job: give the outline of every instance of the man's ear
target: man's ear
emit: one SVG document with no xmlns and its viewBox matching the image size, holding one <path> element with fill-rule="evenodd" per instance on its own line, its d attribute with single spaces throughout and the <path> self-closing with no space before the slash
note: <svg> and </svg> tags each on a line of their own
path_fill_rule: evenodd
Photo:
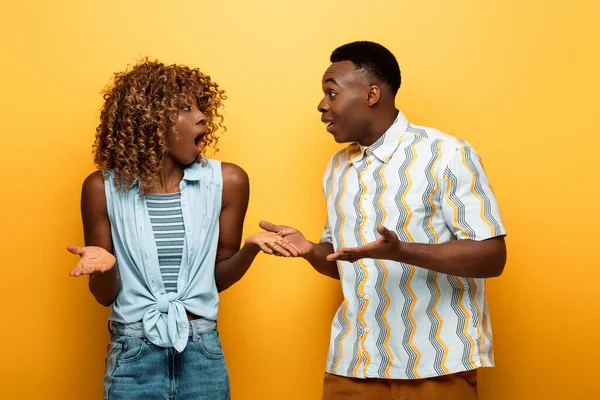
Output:
<svg viewBox="0 0 600 400">
<path fill-rule="evenodd" d="M 370 85 L 369 90 L 367 98 L 367 104 L 370 108 L 371 107 L 375 105 L 379 102 L 381 96 L 381 92 L 380 88 L 376 85 Z"/>
</svg>

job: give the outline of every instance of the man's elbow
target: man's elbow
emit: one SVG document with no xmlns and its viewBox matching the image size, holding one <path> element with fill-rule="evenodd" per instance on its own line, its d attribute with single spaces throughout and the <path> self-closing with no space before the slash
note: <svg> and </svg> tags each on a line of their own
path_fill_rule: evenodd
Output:
<svg viewBox="0 0 600 400">
<path fill-rule="evenodd" d="M 493 265 L 489 271 L 489 275 L 488 278 L 493 278 L 498 277 L 502 274 L 504 270 L 505 264 L 504 262 L 500 263 L 495 263 L 495 265 Z"/>
<path fill-rule="evenodd" d="M 486 278 L 498 277 L 503 273 L 505 266 L 507 258 L 507 254 L 505 242 L 503 236 L 494 238 L 483 242 L 489 247 L 487 249 L 488 255 L 487 259 Z"/>
<path fill-rule="evenodd" d="M 503 273 L 506 263 L 507 256 L 506 253 L 506 249 L 503 245 L 496 253 L 497 253 L 493 259 L 490 263 L 489 274 L 490 272 L 489 278 L 498 277 Z"/>
</svg>

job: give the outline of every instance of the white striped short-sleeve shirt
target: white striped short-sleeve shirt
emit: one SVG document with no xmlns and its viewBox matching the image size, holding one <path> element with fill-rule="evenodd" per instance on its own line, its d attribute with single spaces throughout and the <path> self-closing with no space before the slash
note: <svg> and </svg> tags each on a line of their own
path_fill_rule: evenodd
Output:
<svg viewBox="0 0 600 400">
<path fill-rule="evenodd" d="M 396 232 L 401 241 L 434 244 L 459 239 L 482 240 L 505 234 L 497 203 L 479 156 L 467 142 L 430 128 L 413 126 L 400 111 L 396 121 L 378 141 L 366 148 L 354 143 L 336 153 L 328 164 L 323 181 L 328 217 L 321 241 L 331 242 L 335 248 L 359 246 L 374 241 L 379 237 L 376 226 L 381 225 Z M 462 278 L 388 260 L 363 259 L 353 263 L 337 262 L 344 299 L 333 320 L 326 369 L 329 373 L 351 377 L 366 378 L 415 379 L 443 375 L 493 365 L 492 333 L 485 293 L 485 279 Z"/>
</svg>

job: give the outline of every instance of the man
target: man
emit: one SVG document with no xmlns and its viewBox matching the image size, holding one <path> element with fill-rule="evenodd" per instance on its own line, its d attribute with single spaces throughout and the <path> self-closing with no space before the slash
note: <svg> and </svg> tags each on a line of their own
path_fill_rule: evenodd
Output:
<svg viewBox="0 0 600 400">
<path fill-rule="evenodd" d="M 341 280 L 344 300 L 334 318 L 324 384 L 323 399 L 477 399 L 477 368 L 494 365 L 491 328 L 485 294 L 485 278 L 500 276 L 506 261 L 505 232 L 494 194 L 477 153 L 468 143 L 433 129 L 410 124 L 394 102 L 401 80 L 399 67 L 394 55 L 381 45 L 370 42 L 353 42 L 340 47 L 331 54 L 331 62 L 322 79 L 324 97 L 318 105 L 323 121 L 336 141 L 351 144 L 335 154 L 327 166 L 323 181 L 328 217 L 320 243 L 311 243 L 295 228 L 261 222 L 261 228 L 284 236 L 319 273 Z"/>
</svg>

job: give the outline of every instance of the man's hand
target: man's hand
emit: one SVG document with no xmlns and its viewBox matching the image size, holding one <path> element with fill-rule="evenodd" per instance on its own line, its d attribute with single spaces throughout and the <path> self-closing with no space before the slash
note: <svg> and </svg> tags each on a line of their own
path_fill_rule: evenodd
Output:
<svg viewBox="0 0 600 400">
<path fill-rule="evenodd" d="M 96 272 L 105 272 L 113 268 L 116 262 L 116 258 L 110 253 L 103 248 L 95 246 L 80 247 L 75 245 L 68 245 L 67 250 L 72 253 L 80 255 L 80 260 L 69 274 L 70 276 L 77 277 L 83 275 L 90 275 Z"/>
<path fill-rule="evenodd" d="M 396 233 L 380 225 L 377 229 L 378 233 L 382 236 L 375 241 L 362 246 L 351 248 L 340 248 L 335 252 L 327 256 L 327 261 L 343 261 L 354 262 L 363 258 L 378 259 L 397 260 L 400 252 L 400 241 Z"/>
<path fill-rule="evenodd" d="M 259 226 L 266 231 L 274 233 L 283 238 L 296 249 L 297 254 L 291 256 L 296 257 L 304 257 L 308 254 L 313 251 L 313 243 L 307 240 L 301 232 L 294 228 L 282 225 L 278 225 L 265 221 L 260 221 Z M 277 251 L 273 253 L 268 254 L 285 255 L 278 251 Z"/>
</svg>

